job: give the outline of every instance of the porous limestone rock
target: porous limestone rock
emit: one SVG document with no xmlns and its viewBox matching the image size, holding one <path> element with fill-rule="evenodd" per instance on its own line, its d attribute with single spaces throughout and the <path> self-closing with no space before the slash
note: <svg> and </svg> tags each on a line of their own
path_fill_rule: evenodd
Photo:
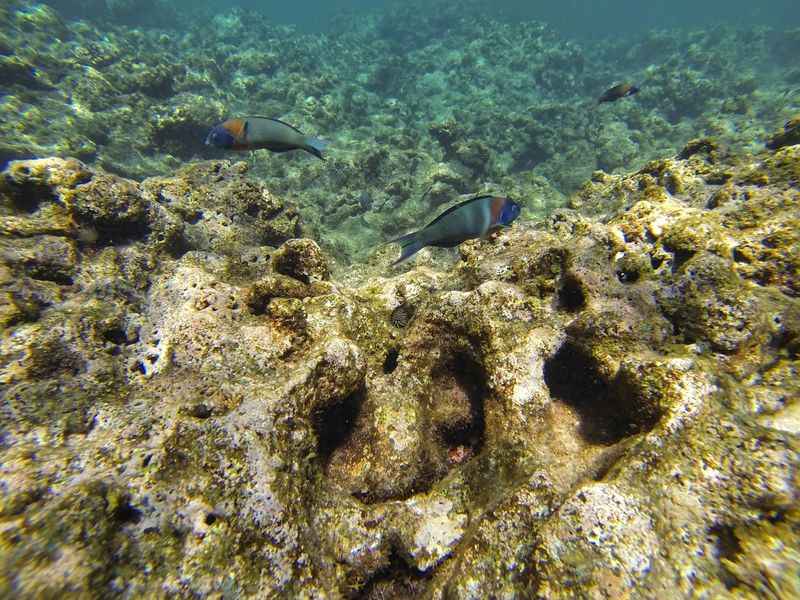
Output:
<svg viewBox="0 0 800 600">
<path fill-rule="evenodd" d="M 453 267 L 439 248 L 400 270 L 390 267 L 396 252 L 385 247 L 359 269 L 333 271 L 318 245 L 300 236 L 298 215 L 263 186 L 246 178 L 243 163 L 199 162 L 172 176 L 137 183 L 62 159 L 15 162 L 3 173 L 0 191 L 0 385 L 0 596 L 391 598 L 632 598 L 792 596 L 797 593 L 800 424 L 798 419 L 800 327 L 796 242 L 800 156 L 793 146 L 745 160 L 698 141 L 676 158 L 657 161 L 630 175 L 596 174 L 567 208 L 536 225 L 523 221 L 489 239 L 465 242 Z"/>
</svg>

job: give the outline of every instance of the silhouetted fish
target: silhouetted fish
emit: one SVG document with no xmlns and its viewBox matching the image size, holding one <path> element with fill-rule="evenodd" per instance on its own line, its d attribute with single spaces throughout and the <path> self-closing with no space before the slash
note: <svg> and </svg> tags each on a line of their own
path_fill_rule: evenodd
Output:
<svg viewBox="0 0 800 600">
<path fill-rule="evenodd" d="M 785 146 L 800 144 L 800 115 L 797 115 L 786 122 L 782 131 L 775 134 L 766 142 L 766 147 L 773 150 L 776 150 Z"/>
<path fill-rule="evenodd" d="M 319 158 L 324 160 L 322 153 L 326 144 L 321 140 L 307 136 L 292 126 L 277 119 L 255 116 L 230 119 L 213 127 L 205 140 L 205 144 L 221 148 L 233 150 L 246 150 L 267 149 L 273 152 L 285 152 L 298 149 L 304 150 Z"/>
<path fill-rule="evenodd" d="M 631 95 L 636 94 L 640 89 L 628 83 L 621 83 L 605 91 L 598 100 L 598 104 L 606 102 L 612 102 Z"/>
<path fill-rule="evenodd" d="M 393 263 L 393 266 L 407 259 L 426 246 L 445 247 L 454 247 L 469 239 L 484 237 L 493 230 L 504 226 L 508 226 L 519 216 L 521 209 L 520 205 L 508 198 L 487 195 L 473 198 L 455 205 L 444 212 L 424 228 L 392 240 L 387 243 L 399 243 L 403 251 L 399 259 Z"/>
</svg>

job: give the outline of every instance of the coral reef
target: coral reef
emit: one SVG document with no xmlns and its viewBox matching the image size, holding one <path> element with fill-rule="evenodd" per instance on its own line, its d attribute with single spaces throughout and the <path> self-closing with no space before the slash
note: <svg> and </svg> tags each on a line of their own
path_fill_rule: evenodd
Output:
<svg viewBox="0 0 800 600">
<path fill-rule="evenodd" d="M 7 0 L 0 10 L 0 597 L 539 598 L 796 597 L 800 578 L 800 181 L 798 32 L 752 28 L 654 32 L 575 43 L 539 23 L 486 19 L 477 0 L 444 3 L 434 16 L 423 1 L 397 3 L 378 14 L 343 20 L 328 34 L 306 35 L 244 10 L 183 14 L 165 0 L 54 0 L 52 6 Z M 379 242 L 409 231 L 469 194 L 502 191 L 525 206 L 515 226 L 452 250 L 427 247 L 400 269 L 391 267 L 397 249 Z M 257 151 L 237 162 L 202 143 L 209 126 L 230 115 L 277 115 L 332 144 L 326 161 Z M 596 95 L 623 77 L 642 88 L 636 97 L 597 107 Z"/>
<path fill-rule="evenodd" d="M 442 598 L 790 597 L 797 594 L 800 477 L 798 224 L 800 145 L 754 156 L 732 154 L 709 140 L 697 139 L 676 158 L 653 160 L 631 174 L 596 173 L 570 202 L 538 225 L 521 223 L 488 239 L 466 242 L 452 267 L 444 249 L 425 249 L 412 269 L 388 276 L 394 252 L 386 247 L 357 269 L 339 268 L 301 231 L 297 212 L 266 187 L 247 178 L 247 163 L 205 162 L 139 183 L 66 159 L 13 161 L 3 173 L 0 191 L 0 265 L 4 335 L 0 340 L 0 597 L 115 596 Z"/>
<path fill-rule="evenodd" d="M 136 179 L 170 174 L 188 160 L 224 157 L 201 144 L 209 127 L 227 116 L 246 113 L 281 116 L 304 131 L 330 140 L 329 162 L 322 164 L 303 156 L 274 156 L 265 151 L 254 153 L 251 173 L 265 180 L 272 191 L 301 206 L 309 231 L 336 260 L 364 259 L 376 243 L 418 226 L 459 194 L 502 191 L 525 202 L 528 218 L 544 218 L 598 169 L 625 172 L 677 151 L 692 137 L 712 135 L 734 149 L 756 151 L 772 130 L 800 110 L 796 67 L 797 32 L 758 28 L 655 32 L 578 43 L 566 40 L 542 23 L 488 20 L 477 2 L 441 2 L 433 15 L 429 3 L 401 2 L 380 14 L 339 20 L 339 30 L 310 36 L 272 23 L 264 15 L 247 11 L 170 13 L 170 4 L 159 0 L 86 0 L 53 4 L 86 21 L 64 20 L 50 6 L 12 0 L 0 7 L 0 76 L 4 92 L 0 113 L 0 157 L 2 161 L 52 156 L 73 157 L 111 172 Z M 643 89 L 636 98 L 597 108 L 596 96 L 623 75 Z M 150 15 L 158 28 L 131 27 L 134 16 Z"/>
</svg>

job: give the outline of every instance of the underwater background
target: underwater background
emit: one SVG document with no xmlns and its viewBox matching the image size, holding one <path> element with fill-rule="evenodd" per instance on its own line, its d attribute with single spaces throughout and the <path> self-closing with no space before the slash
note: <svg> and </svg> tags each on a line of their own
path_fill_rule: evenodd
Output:
<svg viewBox="0 0 800 600">
<path fill-rule="evenodd" d="M 0 598 L 687 598 L 799 598 L 800 584 L 800 14 L 797 1 L 426 1 L 0 0 Z M 297 151 L 229 146 L 247 125 L 250 135 L 306 138 Z"/>
<path fill-rule="evenodd" d="M 14 91 L 3 96 L 0 150 L 2 160 L 47 155 L 74 156 L 119 174 L 137 178 L 166 173 L 189 160 L 223 157 L 201 144 L 209 127 L 228 117 L 252 114 L 278 117 L 330 143 L 329 161 L 324 165 L 293 155 L 276 160 L 263 150 L 252 155 L 253 174 L 265 180 L 275 192 L 291 196 L 304 208 L 306 226 L 341 262 L 364 256 L 375 244 L 405 231 L 457 196 L 501 188 L 525 199 L 528 218 L 541 217 L 566 200 L 597 168 L 609 172 L 638 168 L 652 158 L 673 154 L 691 138 L 712 133 L 733 147 L 752 150 L 797 108 L 800 80 L 797 10 L 786 2 L 754 5 L 746 3 L 649 3 L 646 10 L 632 3 L 567 2 L 560 9 L 474 2 L 303 5 L 291 9 L 277 4 L 183 4 L 152 0 L 52 4 L 70 18 L 41 5 L 5 4 L 3 83 Z M 625 80 L 642 87 L 636 98 L 597 107 L 594 100 L 607 88 Z"/>
</svg>

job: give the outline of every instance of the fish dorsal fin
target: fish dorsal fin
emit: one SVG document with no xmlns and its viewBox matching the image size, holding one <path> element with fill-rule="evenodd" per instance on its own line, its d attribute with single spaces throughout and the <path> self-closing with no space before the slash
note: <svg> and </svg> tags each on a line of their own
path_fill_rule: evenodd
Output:
<svg viewBox="0 0 800 600">
<path fill-rule="evenodd" d="M 449 208 L 429 223 L 426 227 L 430 227 L 441 220 L 449 214 L 462 207 L 477 201 L 488 198 L 492 198 L 493 196 L 489 194 L 486 194 L 469 199 L 454 205 Z"/>
<path fill-rule="evenodd" d="M 264 116 L 260 115 L 252 115 L 245 117 L 245 119 L 256 118 L 269 120 L 283 125 L 291 129 L 301 135 L 305 135 L 304 133 L 295 127 L 277 118 Z"/>
</svg>

